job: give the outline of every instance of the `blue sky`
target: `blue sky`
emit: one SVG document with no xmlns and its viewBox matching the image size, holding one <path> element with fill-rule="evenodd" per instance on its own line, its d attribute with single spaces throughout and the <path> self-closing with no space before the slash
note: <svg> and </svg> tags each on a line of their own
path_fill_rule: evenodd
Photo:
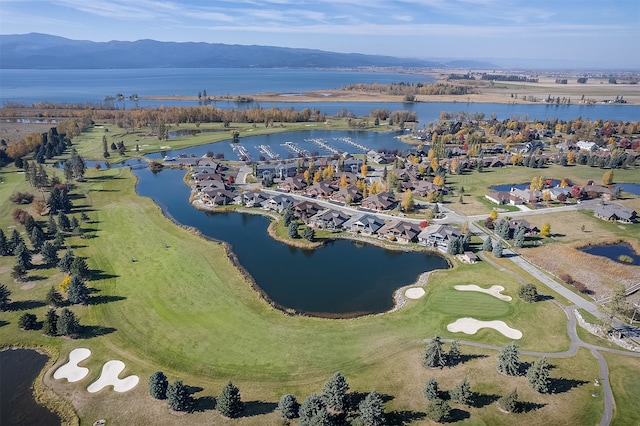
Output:
<svg viewBox="0 0 640 426">
<path fill-rule="evenodd" d="M 248 45 L 252 44 L 317 49 L 340 52 L 390 55 L 398 57 L 483 59 L 502 58 L 521 58 L 533 62 L 544 59 L 551 66 L 596 66 L 604 68 L 622 67 L 640 69 L 640 0 L 634 0 L 405 0 L 360 0 L 352 1 L 330 0 L 301 1 L 287 0 L 256 1 L 252 0 L 61 0 L 47 1 L 25 0 L 0 0 L 0 34 L 48 33 L 69 38 L 98 41 L 152 39 L 163 41 L 191 41 Z"/>
</svg>

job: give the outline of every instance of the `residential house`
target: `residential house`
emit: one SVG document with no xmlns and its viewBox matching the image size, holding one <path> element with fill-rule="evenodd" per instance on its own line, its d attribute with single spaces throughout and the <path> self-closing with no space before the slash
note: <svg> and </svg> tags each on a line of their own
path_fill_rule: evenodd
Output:
<svg viewBox="0 0 640 426">
<path fill-rule="evenodd" d="M 381 238 L 386 238 L 393 241 L 397 241 L 401 243 L 408 243 L 416 240 L 417 236 L 420 232 L 419 225 L 407 221 L 403 221 L 398 219 L 394 219 L 384 224 L 377 232 Z"/>
<path fill-rule="evenodd" d="M 383 192 L 371 195 L 362 200 L 361 205 L 364 208 L 375 210 L 379 211 L 392 209 L 396 206 L 397 202 L 394 195 L 389 192 Z"/>
<path fill-rule="evenodd" d="M 460 254 L 460 259 L 464 262 L 469 264 L 473 264 L 477 263 L 478 259 L 478 258 L 473 252 L 469 251 L 465 251 L 461 256 Z"/>
<path fill-rule="evenodd" d="M 319 212 L 323 208 L 316 203 L 306 200 L 302 200 L 297 202 L 293 204 L 294 211 L 294 215 L 301 220 L 306 223 L 307 220 Z"/>
<path fill-rule="evenodd" d="M 606 187 L 591 184 L 583 187 L 582 192 L 589 198 L 597 198 L 601 197 L 605 200 L 610 200 L 614 194 L 612 190 Z"/>
<path fill-rule="evenodd" d="M 307 185 L 302 175 L 298 175 L 291 177 L 286 177 L 278 186 L 278 188 L 289 192 L 294 191 L 300 191 L 304 189 Z"/>
<path fill-rule="evenodd" d="M 447 225 L 430 225 L 421 231 L 418 236 L 418 243 L 422 245 L 433 247 L 442 252 L 447 252 L 450 242 L 457 238 L 461 235 L 459 229 L 455 227 Z"/>
<path fill-rule="evenodd" d="M 315 228 L 332 230 L 337 229 L 341 229 L 343 225 L 350 217 L 345 213 L 339 210 L 331 209 L 327 209 L 317 213 L 309 219 L 308 224 Z"/>
<path fill-rule="evenodd" d="M 348 199 L 352 203 L 360 203 L 362 199 L 362 195 L 359 191 L 355 186 L 350 186 L 345 188 L 341 188 L 337 191 L 330 195 L 330 199 L 334 201 L 341 202 L 346 204 Z"/>
<path fill-rule="evenodd" d="M 373 235 L 384 225 L 384 221 L 376 216 L 364 214 L 354 216 L 343 224 L 343 229 L 352 232 L 356 233 L 360 233 L 364 235 Z"/>
<path fill-rule="evenodd" d="M 307 187 L 304 191 L 306 194 L 322 198 L 327 198 L 339 189 L 330 183 L 331 182 L 323 181 L 321 182 L 315 182 L 311 185 Z"/>
<path fill-rule="evenodd" d="M 516 196 L 510 192 L 504 191 L 492 191 L 485 195 L 485 198 L 492 202 L 500 205 L 505 204 L 515 205 L 519 205 L 523 204 L 523 200 Z"/>
<path fill-rule="evenodd" d="M 535 203 L 539 202 L 542 198 L 542 192 L 538 190 L 524 189 L 515 188 L 511 188 L 510 193 L 521 200 L 524 203 Z"/>
<path fill-rule="evenodd" d="M 607 221 L 617 221 L 625 223 L 633 223 L 637 221 L 637 213 L 636 211 L 616 203 L 602 203 L 594 206 L 594 216 Z"/>
<path fill-rule="evenodd" d="M 525 234 L 528 235 L 534 235 L 539 233 L 539 229 L 534 225 L 523 219 L 511 219 L 508 221 L 510 230 L 514 230 L 520 226 L 523 226 L 525 229 Z"/>
<path fill-rule="evenodd" d="M 296 200 L 292 197 L 284 194 L 279 194 L 271 197 L 266 200 L 262 203 L 262 207 L 268 210 L 277 211 L 275 212 L 281 213 L 294 204 Z"/>
<path fill-rule="evenodd" d="M 234 193 L 230 191 L 224 189 L 216 188 L 206 188 L 201 191 L 201 200 L 207 204 L 219 206 L 220 205 L 227 205 L 232 203 L 234 199 Z"/>
<path fill-rule="evenodd" d="M 240 193 L 234 200 L 238 204 L 243 205 L 247 207 L 262 207 L 262 205 L 269 197 L 269 195 L 261 191 L 252 190 Z"/>
<path fill-rule="evenodd" d="M 181 154 L 177 157 L 165 157 L 162 163 L 166 166 L 175 166 L 179 167 L 186 166 L 193 166 L 197 165 L 199 158 L 194 155 Z"/>
</svg>

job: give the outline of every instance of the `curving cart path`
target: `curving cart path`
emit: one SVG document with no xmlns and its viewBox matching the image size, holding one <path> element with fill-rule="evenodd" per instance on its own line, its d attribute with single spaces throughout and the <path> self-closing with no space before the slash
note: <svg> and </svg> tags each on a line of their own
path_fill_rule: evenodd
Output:
<svg viewBox="0 0 640 426">
<path fill-rule="evenodd" d="M 574 310 L 580 308 L 584 308 L 584 303 L 576 304 L 565 306 L 554 300 L 554 302 L 564 310 L 568 319 L 567 326 L 567 333 L 570 339 L 570 346 L 568 350 L 561 352 L 519 351 L 524 355 L 537 356 L 551 358 L 558 358 L 569 357 L 575 355 L 579 348 L 584 348 L 589 349 L 592 354 L 599 362 L 600 374 L 600 383 L 603 390 L 604 400 L 604 412 L 598 426 L 605 426 L 609 425 L 613 417 L 613 410 L 615 403 L 610 383 L 608 366 L 604 356 L 599 352 L 608 352 L 633 357 L 640 358 L 640 353 L 603 347 L 587 343 L 581 340 L 578 335 L 576 330 L 577 322 Z M 460 344 L 499 351 L 502 348 L 498 346 L 462 340 L 457 340 Z M 517 277 L 523 283 L 527 283 L 524 279 L 516 273 L 502 268 L 483 254 L 479 253 L 481 258 L 496 267 Z M 454 339 L 443 339 L 443 342 L 450 342 Z M 546 280 L 541 282 L 546 284 Z"/>
</svg>

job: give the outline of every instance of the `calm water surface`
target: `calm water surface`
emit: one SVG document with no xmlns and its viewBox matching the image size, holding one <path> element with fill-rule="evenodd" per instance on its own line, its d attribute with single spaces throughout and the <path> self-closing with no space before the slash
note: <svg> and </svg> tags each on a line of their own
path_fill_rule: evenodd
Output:
<svg viewBox="0 0 640 426">
<path fill-rule="evenodd" d="M 102 103 L 106 95 L 113 96 L 119 93 L 128 96 L 135 93 L 140 96 L 165 95 L 195 96 L 204 90 L 210 95 L 233 95 L 273 92 L 289 94 L 280 101 L 260 103 L 263 108 L 279 107 L 301 109 L 305 108 L 318 109 L 325 114 L 334 115 L 345 109 L 359 116 L 368 115 L 371 109 L 406 110 L 416 113 L 420 122 L 424 124 L 438 119 L 441 111 L 493 114 L 500 120 L 515 117 L 526 119 L 536 119 L 557 118 L 567 120 L 579 117 L 595 119 L 633 121 L 640 120 L 640 105 L 562 105 L 534 104 L 520 105 L 467 103 L 463 95 L 458 102 L 418 103 L 324 102 L 290 102 L 297 92 L 338 88 L 353 83 L 367 83 L 432 82 L 434 78 L 424 75 L 393 73 L 361 72 L 326 70 L 260 69 L 152 69 L 100 70 L 18 70 L 0 69 L 0 106 L 10 102 L 32 103 L 46 101 L 53 102 Z M 124 108 L 158 106 L 197 106 L 197 101 L 130 101 L 115 102 L 118 107 Z M 214 106 L 221 108 L 245 108 L 257 106 L 252 104 L 237 104 L 233 102 L 214 102 Z"/>
<path fill-rule="evenodd" d="M 614 244 L 590 246 L 581 248 L 582 251 L 592 255 L 603 256 L 615 261 L 619 261 L 618 258 L 622 255 L 628 256 L 633 260 L 632 265 L 640 265 L 640 255 L 634 251 L 630 244 L 623 243 L 618 244 Z"/>
<path fill-rule="evenodd" d="M 140 195 L 151 197 L 170 215 L 180 223 L 199 229 L 204 235 L 230 243 L 240 262 L 273 301 L 287 308 L 292 308 L 304 312 L 337 316 L 385 312 L 393 307 L 393 292 L 398 288 L 413 283 L 421 273 L 435 269 L 446 269 L 448 265 L 445 259 L 437 255 L 424 253 L 391 251 L 367 244 L 362 244 L 344 240 L 334 241 L 317 250 L 301 250 L 276 241 L 267 234 L 268 218 L 258 215 L 235 213 L 208 214 L 195 209 L 188 202 L 189 188 L 181 181 L 185 171 L 168 169 L 154 175 L 147 169 L 134 170 L 139 179 L 137 190 Z"/>
<path fill-rule="evenodd" d="M 56 415 L 37 403 L 33 397 L 33 383 L 47 361 L 48 357 L 34 350 L 24 349 L 0 351 L 0 425 L 36 425 L 40 426 L 59 425 L 61 420 Z"/>
</svg>

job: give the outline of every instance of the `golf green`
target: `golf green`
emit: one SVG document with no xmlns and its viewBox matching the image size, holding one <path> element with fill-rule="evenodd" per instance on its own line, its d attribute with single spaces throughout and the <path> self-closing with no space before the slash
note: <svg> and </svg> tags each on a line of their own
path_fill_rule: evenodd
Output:
<svg viewBox="0 0 640 426">
<path fill-rule="evenodd" d="M 462 317 L 472 317 L 478 319 L 497 319 L 506 317 L 513 313 L 513 308 L 510 302 L 500 300 L 492 296 L 480 292 L 466 291 L 459 291 L 452 288 L 443 288 L 437 290 L 430 295 L 428 301 L 431 309 L 445 314 L 454 315 Z"/>
</svg>

